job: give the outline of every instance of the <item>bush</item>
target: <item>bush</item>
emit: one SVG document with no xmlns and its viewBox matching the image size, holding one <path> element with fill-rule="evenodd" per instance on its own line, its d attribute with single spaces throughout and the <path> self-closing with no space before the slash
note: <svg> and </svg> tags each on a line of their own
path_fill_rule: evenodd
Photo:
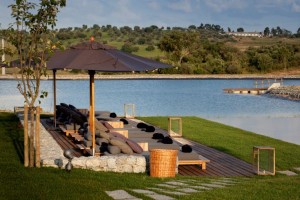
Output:
<svg viewBox="0 0 300 200">
<path fill-rule="evenodd" d="M 126 43 L 122 46 L 121 50 L 128 53 L 137 52 L 139 49 L 140 48 L 133 45 L 130 43 Z"/>
<path fill-rule="evenodd" d="M 151 51 L 155 50 L 155 47 L 153 45 L 149 45 L 144 49 L 147 51 Z"/>
</svg>

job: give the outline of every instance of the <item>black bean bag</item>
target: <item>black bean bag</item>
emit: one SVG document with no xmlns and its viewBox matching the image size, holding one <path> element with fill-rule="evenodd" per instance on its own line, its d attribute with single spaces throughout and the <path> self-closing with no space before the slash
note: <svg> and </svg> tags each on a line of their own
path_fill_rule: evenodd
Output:
<svg viewBox="0 0 300 200">
<path fill-rule="evenodd" d="M 145 131 L 148 132 L 154 132 L 155 131 L 155 127 L 153 126 L 147 126 Z"/>
<path fill-rule="evenodd" d="M 119 120 L 123 122 L 123 124 L 128 124 L 128 121 L 126 119 L 122 118 Z"/>
<path fill-rule="evenodd" d="M 152 139 L 163 139 L 164 137 L 164 135 L 160 133 L 154 133 Z"/>
<path fill-rule="evenodd" d="M 173 140 L 168 136 L 167 136 L 165 137 L 160 141 L 164 144 L 173 144 Z"/>
<path fill-rule="evenodd" d="M 188 153 L 192 152 L 192 147 L 190 145 L 186 144 L 184 145 L 183 145 L 181 149 L 183 151 L 181 152 Z"/>
<path fill-rule="evenodd" d="M 137 124 L 137 128 L 138 128 L 142 129 L 147 127 L 148 125 L 142 122 L 141 122 Z"/>
<path fill-rule="evenodd" d="M 110 117 L 112 118 L 116 118 L 117 117 L 116 113 L 110 113 Z"/>
</svg>

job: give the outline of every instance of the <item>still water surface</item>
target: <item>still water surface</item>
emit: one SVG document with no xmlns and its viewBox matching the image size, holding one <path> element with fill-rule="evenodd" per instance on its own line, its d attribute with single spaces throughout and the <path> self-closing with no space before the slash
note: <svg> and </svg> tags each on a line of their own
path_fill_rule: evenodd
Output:
<svg viewBox="0 0 300 200">
<path fill-rule="evenodd" d="M 95 98 L 96 110 L 107 110 L 115 112 L 119 115 L 124 115 L 123 109 L 124 103 L 134 103 L 136 106 L 136 114 L 139 116 L 197 116 L 238 127 L 258 133 L 290 142 L 300 144 L 300 102 L 298 102 L 263 96 L 249 95 L 236 95 L 223 93 L 223 88 L 254 87 L 254 80 L 95 80 Z M 57 83 L 57 103 L 65 102 L 81 108 L 88 108 L 89 104 L 89 80 L 59 80 Z M 23 99 L 16 88 L 17 83 L 13 80 L 0 80 L 0 109 L 8 109 L 12 110 L 14 106 L 23 104 Z M 53 102 L 52 81 L 43 81 L 42 84 L 43 89 L 49 92 L 48 98 L 42 101 L 42 106 L 45 111 L 53 111 Z M 284 85 L 300 85 L 300 80 L 285 80 Z"/>
</svg>

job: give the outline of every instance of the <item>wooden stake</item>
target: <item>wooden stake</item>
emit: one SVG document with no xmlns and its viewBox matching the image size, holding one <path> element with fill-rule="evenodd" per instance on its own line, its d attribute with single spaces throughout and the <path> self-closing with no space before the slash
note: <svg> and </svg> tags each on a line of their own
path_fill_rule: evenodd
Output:
<svg viewBox="0 0 300 200">
<path fill-rule="evenodd" d="M 29 166 L 29 159 L 28 138 L 28 106 L 26 105 L 24 105 L 24 166 L 27 167 Z"/>
<path fill-rule="evenodd" d="M 35 144 L 36 150 L 35 154 L 36 158 L 35 159 L 35 166 L 39 168 L 40 166 L 40 108 L 39 105 L 36 109 L 36 122 L 35 139 Z"/>
<path fill-rule="evenodd" d="M 29 138 L 30 138 L 29 144 L 30 142 L 29 149 L 30 149 L 29 152 L 30 152 L 29 155 L 29 165 L 30 167 L 34 167 L 34 107 L 30 107 L 30 134 Z"/>
</svg>

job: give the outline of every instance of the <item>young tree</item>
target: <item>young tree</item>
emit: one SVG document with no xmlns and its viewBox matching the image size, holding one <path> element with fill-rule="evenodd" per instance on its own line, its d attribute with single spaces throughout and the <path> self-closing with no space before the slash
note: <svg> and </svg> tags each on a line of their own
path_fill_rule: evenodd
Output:
<svg viewBox="0 0 300 200">
<path fill-rule="evenodd" d="M 30 161 L 29 166 L 34 167 L 34 152 L 33 148 L 34 134 L 34 114 L 36 99 L 47 96 L 47 91 L 40 91 L 41 76 L 46 75 L 46 63 L 47 57 L 49 57 L 53 49 L 54 43 L 51 42 L 51 37 L 54 35 L 49 28 L 53 29 L 56 24 L 56 17 L 60 7 L 64 7 L 66 4 L 66 0 L 41 0 L 38 5 L 26 0 L 16 0 L 14 4 L 10 5 L 12 11 L 11 16 L 15 19 L 15 23 L 10 27 L 8 35 L 8 41 L 12 43 L 16 48 L 16 52 L 20 65 L 21 77 L 18 81 L 18 85 L 17 87 L 24 98 L 25 104 L 27 104 L 29 108 L 30 114 Z"/>
</svg>

